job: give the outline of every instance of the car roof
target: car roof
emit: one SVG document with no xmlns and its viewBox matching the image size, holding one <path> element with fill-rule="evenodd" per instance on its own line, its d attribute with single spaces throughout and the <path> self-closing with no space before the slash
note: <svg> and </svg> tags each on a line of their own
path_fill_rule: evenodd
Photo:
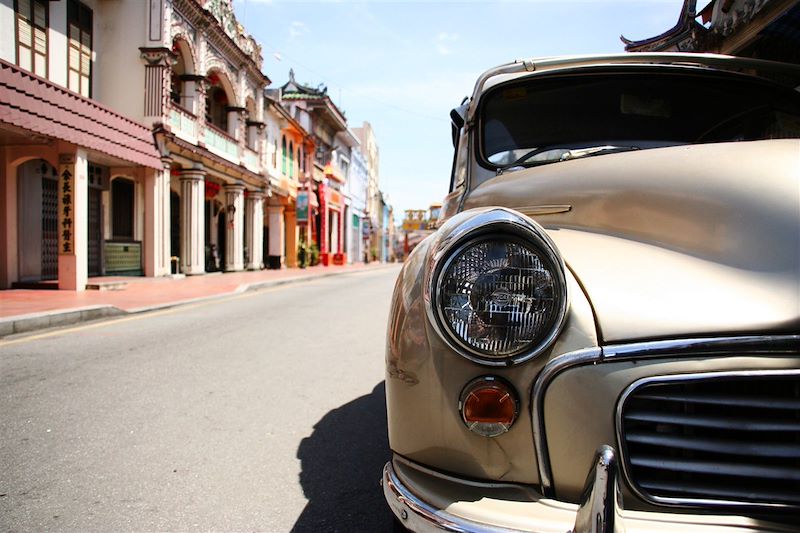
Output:
<svg viewBox="0 0 800 533">
<path fill-rule="evenodd" d="M 748 58 L 713 54 L 681 53 L 626 53 L 595 55 L 543 57 L 519 60 L 492 68 L 484 72 L 477 80 L 466 114 L 467 122 L 473 118 L 479 96 L 496 85 L 515 79 L 538 73 L 564 71 L 589 67 L 617 67 L 627 65 L 638 65 L 706 68 L 716 70 L 735 72 L 748 71 L 779 76 L 787 86 L 797 87 L 800 82 L 800 65 Z"/>
</svg>

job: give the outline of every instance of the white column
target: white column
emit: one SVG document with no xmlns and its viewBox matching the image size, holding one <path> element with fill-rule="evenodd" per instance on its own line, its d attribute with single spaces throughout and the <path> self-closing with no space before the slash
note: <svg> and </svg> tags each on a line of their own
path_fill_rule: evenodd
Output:
<svg viewBox="0 0 800 533">
<path fill-rule="evenodd" d="M 239 184 L 225 185 L 226 208 L 226 236 L 225 271 L 239 271 L 244 269 L 243 231 L 244 229 L 244 213 L 245 209 L 244 200 L 244 186 Z"/>
<path fill-rule="evenodd" d="M 149 169 L 145 173 L 144 186 L 145 205 L 144 214 L 144 264 L 145 276 L 152 277 L 170 274 L 170 190 L 169 186 L 170 174 L 170 161 L 165 159 L 163 168 L 157 170 Z"/>
<path fill-rule="evenodd" d="M 59 289 L 79 291 L 85 290 L 88 279 L 88 162 L 85 150 L 77 150 L 73 153 L 59 155 L 59 231 L 58 283 Z"/>
<path fill-rule="evenodd" d="M 259 191 L 249 191 L 246 201 L 246 211 L 247 245 L 249 252 L 249 260 L 246 268 L 250 270 L 258 270 L 262 268 L 263 262 L 263 210 L 264 194 Z"/>
<path fill-rule="evenodd" d="M 205 273 L 205 218 L 204 205 L 205 183 L 205 169 L 183 169 L 180 179 L 181 183 L 181 255 L 180 259 L 182 272 L 188 275 L 201 274 Z"/>
<path fill-rule="evenodd" d="M 280 257 L 280 263 L 282 267 L 284 262 L 285 236 L 284 206 L 268 206 L 269 228 L 269 257 Z"/>
<path fill-rule="evenodd" d="M 339 253 L 339 242 L 340 244 L 339 235 L 339 222 L 340 212 L 333 210 L 329 210 L 329 213 L 332 213 L 331 221 L 330 226 L 330 237 L 329 241 L 330 245 L 329 249 L 331 255 Z M 331 263 L 333 259 L 331 256 Z"/>
</svg>

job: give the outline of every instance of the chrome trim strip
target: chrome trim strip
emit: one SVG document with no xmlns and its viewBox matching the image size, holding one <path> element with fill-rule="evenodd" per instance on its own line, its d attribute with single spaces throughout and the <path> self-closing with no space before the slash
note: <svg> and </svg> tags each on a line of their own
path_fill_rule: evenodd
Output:
<svg viewBox="0 0 800 533">
<path fill-rule="evenodd" d="M 572 205 L 542 205 L 526 206 L 514 207 L 514 209 L 528 216 L 536 216 L 569 212 L 572 210 Z"/>
<path fill-rule="evenodd" d="M 442 232 L 432 246 L 431 256 L 426 266 L 423 297 L 428 320 L 434 329 L 450 348 L 471 361 L 482 365 L 494 367 L 503 367 L 528 361 L 548 349 L 556 339 L 564 326 L 569 305 L 566 277 L 566 268 L 562 258 L 555 244 L 544 229 L 537 223 L 524 215 L 513 210 L 501 207 L 494 207 L 477 210 L 448 232 Z M 466 244 L 469 240 L 495 231 L 521 237 L 547 256 L 555 267 L 553 274 L 557 279 L 559 306 L 552 331 L 537 344 L 516 355 L 494 359 L 478 354 L 455 338 L 441 322 L 443 318 L 438 307 L 438 297 L 439 283 L 447 263 L 453 256 L 458 247 Z"/>
<path fill-rule="evenodd" d="M 521 533 L 516 530 L 481 524 L 463 519 L 436 508 L 414 495 L 412 491 L 401 481 L 395 471 L 391 461 L 384 465 L 382 481 L 384 496 L 391 510 L 401 524 L 418 533 L 423 532 L 478 533 Z"/>
<path fill-rule="evenodd" d="M 544 394 L 551 381 L 560 373 L 576 366 L 614 361 L 655 358 L 667 355 L 671 357 L 685 358 L 735 354 L 762 355 L 797 354 L 800 350 L 800 335 L 771 335 L 761 336 L 718 337 L 670 340 L 611 345 L 585 349 L 560 355 L 548 361 L 537 378 L 533 388 L 532 397 L 533 425 L 534 442 L 537 456 L 542 494 L 546 497 L 553 497 L 553 483 L 544 425 Z"/>
<path fill-rule="evenodd" d="M 546 497 L 553 497 L 551 468 L 544 426 L 544 393 L 546 388 L 555 376 L 569 368 L 597 361 L 602 358 L 602 348 L 594 347 L 564 354 L 548 361 L 543 368 L 534 384 L 532 395 L 532 418 L 533 434 L 542 494 Z"/>
<path fill-rule="evenodd" d="M 769 510 L 799 510 L 800 506 L 766 502 L 761 503 L 707 498 L 677 498 L 654 496 L 647 493 L 634 482 L 627 461 L 623 459 L 627 454 L 622 429 L 622 413 L 624 405 L 629 396 L 637 389 L 651 383 L 661 383 L 711 380 L 732 377 L 794 376 L 800 376 L 800 369 L 790 369 L 786 370 L 756 370 L 734 371 L 721 371 L 653 376 L 639 379 L 627 387 L 618 400 L 615 415 L 615 433 L 622 460 L 622 470 L 626 483 L 635 494 L 644 501 L 659 505 L 689 507 L 706 507 L 710 506 L 721 507 L 762 509 Z"/>
</svg>

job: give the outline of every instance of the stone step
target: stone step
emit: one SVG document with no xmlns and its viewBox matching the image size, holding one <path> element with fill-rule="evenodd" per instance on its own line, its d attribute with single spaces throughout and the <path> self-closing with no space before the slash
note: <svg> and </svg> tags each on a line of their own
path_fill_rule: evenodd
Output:
<svg viewBox="0 0 800 533">
<path fill-rule="evenodd" d="M 123 290 L 127 288 L 128 282 L 121 280 L 114 280 L 112 281 L 90 281 L 86 286 L 86 290 L 96 290 L 100 291 L 113 290 Z"/>
</svg>

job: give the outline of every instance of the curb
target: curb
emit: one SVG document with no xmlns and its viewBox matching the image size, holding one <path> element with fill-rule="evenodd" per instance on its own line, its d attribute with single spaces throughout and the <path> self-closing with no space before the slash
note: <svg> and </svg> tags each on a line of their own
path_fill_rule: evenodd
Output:
<svg viewBox="0 0 800 533">
<path fill-rule="evenodd" d="M 189 305 L 195 303 L 216 300 L 247 292 L 254 292 L 276 286 L 306 282 L 314 280 L 351 274 L 383 270 L 397 265 L 399 263 L 387 263 L 380 266 L 355 270 L 347 270 L 311 275 L 303 275 L 280 279 L 263 281 L 239 285 L 234 291 L 213 295 L 187 299 L 124 310 L 112 305 L 100 305 L 62 310 L 56 310 L 33 314 L 21 315 L 0 319 L 0 338 L 16 334 L 28 333 L 39 330 L 65 326 L 101 319 L 129 315 L 139 314 Z"/>
<path fill-rule="evenodd" d="M 124 315 L 128 312 L 111 305 L 94 306 L 64 310 L 57 310 L 0 319 L 0 338 L 14 334 L 27 333 L 38 330 L 70 325 L 82 322 Z"/>
</svg>

